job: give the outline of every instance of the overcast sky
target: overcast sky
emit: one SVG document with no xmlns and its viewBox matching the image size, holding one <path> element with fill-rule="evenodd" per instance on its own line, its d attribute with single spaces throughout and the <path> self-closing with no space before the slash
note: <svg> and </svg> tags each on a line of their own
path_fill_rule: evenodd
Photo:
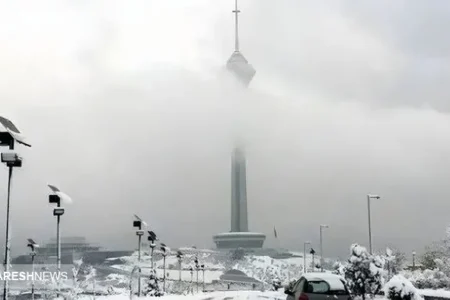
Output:
<svg viewBox="0 0 450 300">
<path fill-rule="evenodd" d="M 13 1 L 1 0 L 0 5 L 0 88 L 1 114 L 13 120 L 33 145 L 32 149 L 17 148 L 24 157 L 24 167 L 14 173 L 12 205 L 13 254 L 25 251 L 26 238 L 44 241 L 55 235 L 55 220 L 47 201 L 47 183 L 55 184 L 75 199 L 62 218 L 62 235 L 80 235 L 111 249 L 129 249 L 135 247 L 136 241 L 132 226 L 132 214 L 141 215 L 168 245 L 212 247 L 212 234 L 230 230 L 230 156 L 238 116 L 247 120 L 238 130 L 246 142 L 250 230 L 267 233 L 267 246 L 274 246 L 273 227 L 277 228 L 280 246 L 301 250 L 306 239 L 318 244 L 319 223 L 331 225 L 324 235 L 327 256 L 345 256 L 351 243 L 358 242 L 367 245 L 367 193 L 379 194 L 381 199 L 372 201 L 373 240 L 375 250 L 393 245 L 405 251 L 421 251 L 426 244 L 441 237 L 450 221 L 450 115 L 450 41 L 448 37 L 450 1 L 383 0 L 357 1 L 241 0 L 241 50 L 258 72 L 248 90 L 238 90 L 224 73 L 223 66 L 233 50 L 233 0 L 155 0 L 93 1 L 67 0 Z M 0 169 L 0 198 L 6 199 L 6 166 Z M 5 214 L 5 200 L 0 207 L 0 216 Z"/>
</svg>

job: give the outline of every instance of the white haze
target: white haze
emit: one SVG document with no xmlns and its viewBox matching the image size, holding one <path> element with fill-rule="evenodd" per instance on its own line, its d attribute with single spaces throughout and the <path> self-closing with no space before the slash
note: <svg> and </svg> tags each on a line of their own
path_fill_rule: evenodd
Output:
<svg viewBox="0 0 450 300">
<path fill-rule="evenodd" d="M 247 120 L 238 130 L 245 140 L 248 163 L 248 189 L 250 229 L 268 234 L 267 246 L 274 245 L 273 226 L 277 228 L 282 247 L 301 248 L 305 239 L 318 243 L 319 224 L 330 224 L 325 234 L 327 254 L 346 255 L 349 243 L 367 241 L 366 193 L 380 194 L 382 198 L 372 202 L 374 244 L 377 250 L 391 244 L 407 251 L 422 249 L 425 244 L 441 236 L 448 221 L 448 184 L 450 165 L 450 120 L 446 110 L 437 110 L 449 92 L 419 76 L 405 83 L 401 76 L 422 61 L 377 32 L 367 29 L 344 2 L 298 1 L 281 0 L 274 8 L 271 0 L 241 0 L 241 50 L 258 71 L 248 91 L 237 90 L 232 80 L 224 74 L 223 67 L 233 48 L 233 1 L 180 0 L 158 1 L 0 1 L 0 68 L 1 114 L 12 119 L 34 145 L 31 149 L 18 148 L 24 159 L 24 167 L 15 173 L 12 200 L 13 252 L 23 252 L 26 238 L 31 237 L 41 243 L 54 235 L 54 219 L 47 201 L 47 183 L 54 184 L 73 198 L 62 221 L 64 235 L 84 235 L 91 241 L 113 248 L 130 249 L 136 244 L 131 224 L 133 214 L 138 214 L 172 247 L 184 245 L 212 246 L 211 235 L 229 230 L 230 190 L 230 154 L 237 128 L 237 117 Z M 0 173 L 0 198 L 6 198 L 6 166 Z M 409 101 L 409 89 L 418 88 L 423 97 Z M 2 204 L 0 215 L 6 214 Z"/>
</svg>

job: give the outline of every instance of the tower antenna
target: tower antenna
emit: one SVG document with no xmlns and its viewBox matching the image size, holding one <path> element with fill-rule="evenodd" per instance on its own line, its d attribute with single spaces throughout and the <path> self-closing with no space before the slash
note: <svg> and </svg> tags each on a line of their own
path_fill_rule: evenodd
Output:
<svg viewBox="0 0 450 300">
<path fill-rule="evenodd" d="M 238 52 L 239 50 L 239 41 L 238 20 L 238 15 L 240 12 L 240 10 L 238 8 L 238 0 L 235 0 L 235 8 L 232 12 L 235 14 L 235 52 Z"/>
</svg>

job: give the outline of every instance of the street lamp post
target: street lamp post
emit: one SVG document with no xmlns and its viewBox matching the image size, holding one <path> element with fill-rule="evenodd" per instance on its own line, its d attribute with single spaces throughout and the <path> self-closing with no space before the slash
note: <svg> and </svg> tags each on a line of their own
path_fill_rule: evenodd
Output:
<svg viewBox="0 0 450 300">
<path fill-rule="evenodd" d="M 413 265 L 412 268 L 414 272 L 415 270 L 415 259 L 416 253 L 414 250 L 412 253 L 412 259 Z"/>
<path fill-rule="evenodd" d="M 323 232 L 322 234 L 323 229 L 328 228 L 329 228 L 329 226 L 324 224 L 321 224 L 320 227 L 320 253 L 321 257 L 320 258 L 320 262 L 321 272 L 323 272 L 324 259 L 323 244 Z"/>
<path fill-rule="evenodd" d="M 177 252 L 177 256 L 176 256 L 178 260 L 179 266 L 179 280 L 181 283 L 182 277 L 182 260 L 183 254 L 179 249 Z"/>
<path fill-rule="evenodd" d="M 35 248 L 38 248 L 39 246 L 38 244 L 33 241 L 35 240 L 30 239 L 26 240 L 28 241 L 27 247 L 29 247 L 31 251 L 30 254 L 31 258 L 32 270 L 33 277 L 32 278 L 32 291 L 31 289 L 32 295 L 32 300 L 36 299 L 35 298 L 35 291 L 34 272 L 35 270 L 34 261 L 36 253 Z"/>
<path fill-rule="evenodd" d="M 189 269 L 191 277 L 190 288 L 192 295 L 193 293 L 193 285 L 192 287 L 193 283 L 193 268 L 191 265 Z"/>
<path fill-rule="evenodd" d="M 61 207 L 61 202 L 70 203 L 72 202 L 71 198 L 66 194 L 60 191 L 56 186 L 48 184 L 48 186 L 54 194 L 49 195 L 49 204 L 56 204 L 57 207 L 53 209 L 53 215 L 56 216 L 57 222 L 57 231 L 56 235 L 57 251 L 57 270 L 58 274 L 57 285 L 58 291 L 57 295 L 59 298 L 60 292 L 60 288 L 61 256 L 61 245 L 60 236 L 61 238 L 60 231 L 60 218 L 65 213 L 65 209 Z"/>
<path fill-rule="evenodd" d="M 372 195 L 368 194 L 367 197 L 368 216 L 368 220 L 369 246 L 369 250 L 370 254 L 373 254 L 372 249 L 372 241 L 371 224 L 371 218 L 370 201 L 372 199 L 380 199 L 380 196 L 376 195 Z"/>
<path fill-rule="evenodd" d="M 151 269 L 154 270 L 153 257 L 154 249 L 156 246 L 155 241 L 157 241 L 157 237 L 154 231 L 148 231 L 149 236 L 148 237 L 148 241 L 150 241 L 151 255 Z M 155 275 L 156 277 L 156 272 Z"/>
<path fill-rule="evenodd" d="M 205 292 L 205 266 L 203 263 L 200 267 L 200 268 L 202 272 L 202 291 Z"/>
<path fill-rule="evenodd" d="M 303 257 L 304 255 L 304 260 L 303 273 L 307 273 L 306 260 L 306 255 L 307 255 L 306 251 L 306 247 L 307 245 L 311 245 L 311 242 L 307 241 L 305 242 L 304 243 L 304 252 Z"/>
<path fill-rule="evenodd" d="M 312 248 L 311 247 L 310 253 L 312 256 L 312 271 L 315 272 L 315 253 L 316 253 L 314 249 Z"/>
<path fill-rule="evenodd" d="M 199 291 L 199 281 L 198 276 L 199 266 L 199 262 L 197 257 L 195 257 L 194 264 L 195 262 L 196 276 L 196 290 L 198 294 Z"/>
<path fill-rule="evenodd" d="M 144 234 L 144 230 L 142 230 L 142 227 L 147 225 L 141 218 L 136 215 L 134 215 L 135 219 L 133 222 L 133 227 L 137 228 L 136 230 L 136 234 L 138 237 L 138 263 L 139 267 L 138 282 L 138 295 L 140 298 L 141 292 L 141 264 L 141 243 L 142 237 Z"/>
<path fill-rule="evenodd" d="M 163 243 L 161 243 L 161 247 L 163 259 L 163 292 L 165 292 L 166 278 L 166 257 L 169 251 L 168 247 Z"/>
<path fill-rule="evenodd" d="M 31 148 L 31 145 L 25 142 L 24 138 L 14 124 L 10 120 L 0 116 L 0 124 L 3 128 L 0 132 L 0 147 L 8 147 L 11 152 L 1 153 L 1 162 L 6 164 L 8 168 L 7 200 L 6 215 L 6 232 L 5 236 L 6 240 L 5 244 L 4 265 L 4 271 L 9 273 L 10 257 L 10 205 L 11 185 L 13 170 L 14 167 L 22 167 L 22 158 L 18 154 L 13 152 L 15 143 L 16 142 Z M 3 299 L 7 300 L 9 291 L 7 278 L 4 280 Z"/>
</svg>

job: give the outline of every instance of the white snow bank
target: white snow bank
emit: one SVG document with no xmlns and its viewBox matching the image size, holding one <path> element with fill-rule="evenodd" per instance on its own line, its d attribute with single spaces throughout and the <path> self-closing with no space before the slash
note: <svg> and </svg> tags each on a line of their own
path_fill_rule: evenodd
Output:
<svg viewBox="0 0 450 300">
<path fill-rule="evenodd" d="M 423 296 L 439 297 L 444 298 L 449 298 L 450 300 L 450 291 L 441 289 L 436 290 L 428 289 L 424 289 L 422 290 L 418 290 L 419 294 L 420 294 Z"/>
<path fill-rule="evenodd" d="M 387 299 L 391 294 L 392 297 L 399 296 L 402 298 L 409 296 L 415 300 L 421 300 L 422 298 L 418 291 L 408 279 L 401 275 L 395 275 L 388 281 L 384 287 L 384 292 Z"/>
<path fill-rule="evenodd" d="M 164 300 L 204 300 L 208 299 L 213 300 L 233 299 L 240 300 L 262 300 L 266 299 L 273 300 L 285 300 L 286 297 L 283 293 L 270 291 L 271 292 L 247 291 L 226 291 L 224 292 L 198 293 L 193 295 L 170 295 L 159 297 L 157 299 Z M 129 300 L 129 295 L 115 295 L 113 296 L 99 296 L 95 299 L 102 300 Z M 88 296 L 79 298 L 79 300 L 92 300 L 92 297 Z M 139 298 L 137 297 L 133 297 L 133 300 L 148 299 L 150 298 L 143 297 Z"/>
</svg>

